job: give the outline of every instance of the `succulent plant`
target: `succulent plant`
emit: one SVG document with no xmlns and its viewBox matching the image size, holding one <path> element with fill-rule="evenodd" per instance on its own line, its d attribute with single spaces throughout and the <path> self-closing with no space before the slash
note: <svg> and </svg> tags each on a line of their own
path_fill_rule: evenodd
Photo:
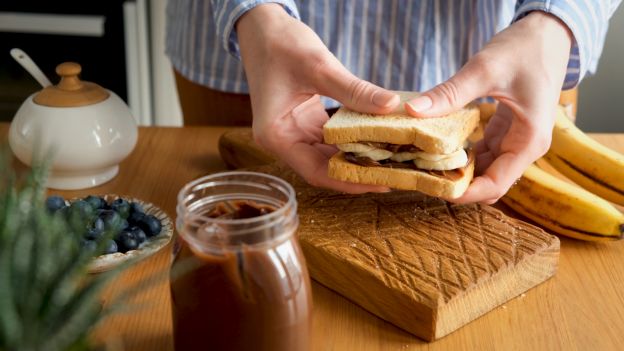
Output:
<svg viewBox="0 0 624 351">
<path fill-rule="evenodd" d="M 83 234 L 76 231 L 84 227 L 77 223 L 67 224 L 60 212 L 54 213 L 49 210 L 49 206 L 58 207 L 62 204 L 46 204 L 44 187 L 48 166 L 42 161 L 24 176 L 19 177 L 11 170 L 9 153 L 0 147 L 0 350 L 47 350 L 52 351 L 89 349 L 88 334 L 93 327 L 111 312 L 110 308 L 101 306 L 99 298 L 103 289 L 125 266 L 97 275 L 89 275 L 87 269 L 94 253 L 80 248 L 80 241 L 75 238 Z M 93 249 L 103 253 L 109 250 L 112 234 L 103 233 Z"/>
</svg>

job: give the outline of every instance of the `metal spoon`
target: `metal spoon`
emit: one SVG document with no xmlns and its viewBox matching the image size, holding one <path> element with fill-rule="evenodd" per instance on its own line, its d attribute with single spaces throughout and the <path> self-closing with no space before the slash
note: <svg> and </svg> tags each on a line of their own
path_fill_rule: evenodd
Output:
<svg viewBox="0 0 624 351">
<path fill-rule="evenodd" d="M 35 80 L 44 88 L 53 84 L 50 81 L 41 70 L 27 54 L 22 50 L 18 48 L 14 48 L 10 50 L 11 56 L 27 71 L 28 71 Z"/>
</svg>

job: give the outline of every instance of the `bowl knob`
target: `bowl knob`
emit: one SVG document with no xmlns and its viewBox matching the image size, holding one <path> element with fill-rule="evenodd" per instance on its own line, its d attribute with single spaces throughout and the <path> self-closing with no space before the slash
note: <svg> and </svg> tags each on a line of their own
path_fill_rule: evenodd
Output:
<svg viewBox="0 0 624 351">
<path fill-rule="evenodd" d="M 56 73 L 62 78 L 58 85 L 59 89 L 67 91 L 72 91 L 81 89 L 83 85 L 78 76 L 81 72 L 81 67 L 78 63 L 72 62 L 64 62 L 66 63 L 59 64 L 56 68 Z"/>
<path fill-rule="evenodd" d="M 56 72 L 61 78 L 59 84 L 45 88 L 35 96 L 33 100 L 36 104 L 51 107 L 74 107 L 92 105 L 105 100 L 110 96 L 109 92 L 100 86 L 94 83 L 80 80 L 78 76 L 81 72 L 81 67 L 78 63 L 72 62 L 65 62 L 60 64 L 56 68 Z"/>
</svg>

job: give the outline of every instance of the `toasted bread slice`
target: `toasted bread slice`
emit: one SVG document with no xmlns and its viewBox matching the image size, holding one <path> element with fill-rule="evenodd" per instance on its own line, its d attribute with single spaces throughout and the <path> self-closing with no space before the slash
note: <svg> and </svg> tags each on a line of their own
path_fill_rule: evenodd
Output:
<svg viewBox="0 0 624 351">
<path fill-rule="evenodd" d="M 437 154 L 448 154 L 462 147 L 463 143 L 479 124 L 479 110 L 477 106 L 470 105 L 461 110 L 443 117 L 431 118 L 416 118 L 408 115 L 404 108 L 405 102 L 420 94 L 412 92 L 396 92 L 401 98 L 401 104 L 395 112 L 385 115 L 374 115 L 355 112 L 344 107 L 340 108 L 325 125 L 323 130 L 325 143 L 332 144 L 352 143 L 365 141 L 398 144 L 412 144 L 426 152 Z"/>
<path fill-rule="evenodd" d="M 474 157 L 470 156 L 468 164 L 462 169 L 463 173 L 460 178 L 454 179 L 432 174 L 427 171 L 410 169 L 362 166 L 348 161 L 344 158 L 344 152 L 338 152 L 329 160 L 328 173 L 329 177 L 339 180 L 354 183 L 387 186 L 394 189 L 411 190 L 417 190 L 425 194 L 446 199 L 453 199 L 462 195 L 465 191 L 473 178 L 474 166 Z"/>
</svg>

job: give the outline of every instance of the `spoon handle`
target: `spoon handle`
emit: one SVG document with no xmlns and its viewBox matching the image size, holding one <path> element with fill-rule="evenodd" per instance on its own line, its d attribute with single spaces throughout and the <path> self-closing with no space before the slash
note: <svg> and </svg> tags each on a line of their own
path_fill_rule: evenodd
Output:
<svg viewBox="0 0 624 351">
<path fill-rule="evenodd" d="M 18 48 L 13 48 L 10 52 L 11 56 L 27 71 L 31 74 L 40 85 L 45 88 L 53 84 L 50 81 L 46 76 L 28 55 L 22 50 Z"/>
</svg>

